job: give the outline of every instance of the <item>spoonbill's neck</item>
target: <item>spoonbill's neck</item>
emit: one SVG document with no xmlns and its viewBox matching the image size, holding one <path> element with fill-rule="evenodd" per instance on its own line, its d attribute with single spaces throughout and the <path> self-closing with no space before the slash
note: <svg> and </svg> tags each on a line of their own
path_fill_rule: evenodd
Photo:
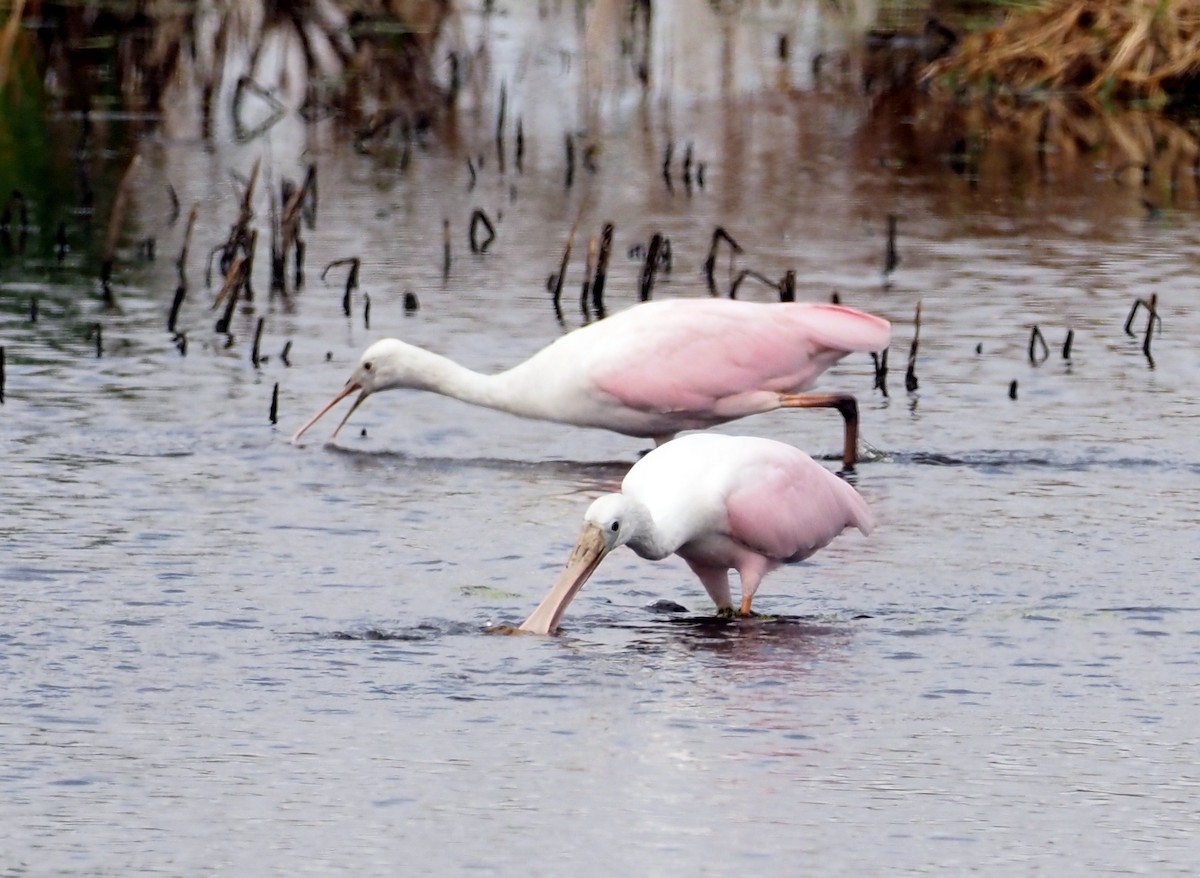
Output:
<svg viewBox="0 0 1200 878">
<path fill-rule="evenodd" d="M 477 372 L 443 356 L 421 348 L 413 347 L 410 352 L 412 371 L 410 380 L 395 385 L 429 391 L 468 403 L 531 418 L 546 418 L 538 404 L 539 395 L 536 389 L 528 387 L 513 370 L 492 374 Z"/>
</svg>

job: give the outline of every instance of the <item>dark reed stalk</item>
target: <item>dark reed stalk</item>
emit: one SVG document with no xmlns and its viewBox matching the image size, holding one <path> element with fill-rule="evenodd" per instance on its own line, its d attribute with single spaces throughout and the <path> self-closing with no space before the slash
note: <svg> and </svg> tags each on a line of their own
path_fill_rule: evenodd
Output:
<svg viewBox="0 0 1200 878">
<path fill-rule="evenodd" d="M 183 303 L 187 290 L 187 286 L 181 283 L 177 287 L 169 314 L 167 326 L 167 331 L 172 334 L 175 334 L 179 312 Z"/>
<path fill-rule="evenodd" d="M 418 298 L 414 292 L 410 291 L 405 291 L 403 306 L 406 314 L 415 313 L 420 307 Z"/>
<path fill-rule="evenodd" d="M 318 208 L 317 165 L 313 163 L 308 166 L 302 188 L 304 195 L 301 211 L 304 221 L 310 230 L 315 228 Z"/>
<path fill-rule="evenodd" d="M 110 282 L 117 245 L 128 204 L 134 175 L 141 163 L 141 154 L 135 154 L 129 163 L 118 185 L 109 219 L 103 253 L 100 276 L 106 304 L 111 306 L 115 304 Z"/>
<path fill-rule="evenodd" d="M 343 314 L 347 317 L 351 316 L 351 292 L 359 287 L 359 272 L 361 261 L 357 256 L 331 261 L 322 272 L 320 278 L 324 282 L 330 269 L 343 265 L 349 265 L 350 269 L 347 276 L 342 304 Z"/>
<path fill-rule="evenodd" d="M 729 294 L 729 299 L 735 299 L 739 288 L 744 281 L 749 278 L 757 280 L 774 289 L 778 292 L 781 286 L 776 282 L 756 271 L 749 269 L 742 269 L 731 284 Z"/>
<path fill-rule="evenodd" d="M 4 346 L 0 345 L 0 405 L 4 404 L 5 400 L 5 350 Z"/>
<path fill-rule="evenodd" d="M 606 282 L 607 272 L 611 251 L 614 229 L 613 223 L 609 222 L 603 226 L 591 290 L 593 310 L 597 317 L 603 318 L 606 314 L 603 302 L 603 295 Z"/>
<path fill-rule="evenodd" d="M 506 168 L 505 163 L 504 132 L 507 104 L 507 92 L 506 83 L 502 81 L 500 88 L 499 106 L 495 138 L 498 162 L 498 168 L 501 175 L 505 174 Z"/>
<path fill-rule="evenodd" d="M 275 382 L 273 386 L 272 394 L 269 412 L 269 422 L 274 425 L 278 424 L 278 409 L 279 383 Z"/>
<path fill-rule="evenodd" d="M 261 363 L 260 350 L 262 336 L 264 325 L 264 317 L 259 317 L 256 323 L 256 328 L 252 345 L 251 356 L 251 361 L 254 368 L 259 368 Z"/>
<path fill-rule="evenodd" d="M 565 182 L 565 188 L 571 188 L 574 182 L 575 166 L 575 147 L 573 138 L 569 132 L 565 136 L 566 165 Z"/>
<path fill-rule="evenodd" d="M 673 141 L 667 141 L 662 164 L 662 175 L 668 191 L 673 193 L 673 185 L 671 173 L 671 165 L 674 146 Z"/>
<path fill-rule="evenodd" d="M 893 273 L 900 262 L 896 246 L 897 218 L 895 214 L 887 214 L 887 237 L 884 270 L 884 275 L 889 276 Z"/>
<path fill-rule="evenodd" d="M 692 184 L 693 143 L 689 142 L 686 147 L 682 167 L 682 179 L 688 194 L 691 194 Z"/>
<path fill-rule="evenodd" d="M 364 293 L 364 301 L 363 312 L 364 328 L 368 330 L 370 329 L 370 316 L 371 302 L 369 294 Z"/>
<path fill-rule="evenodd" d="M 228 333 L 234 309 L 245 281 L 245 270 L 246 262 L 243 254 L 238 253 L 226 274 L 222 287 L 217 296 L 212 307 L 215 311 L 224 300 L 226 306 L 223 315 L 217 322 L 214 330 L 219 333 Z"/>
<path fill-rule="evenodd" d="M 709 250 L 704 265 L 706 278 L 711 295 L 716 296 L 718 292 L 715 280 L 715 268 L 719 244 L 723 240 L 730 246 L 731 250 L 730 272 L 732 272 L 733 256 L 743 252 L 742 248 L 729 234 L 723 227 L 719 226 L 713 231 Z"/>
<path fill-rule="evenodd" d="M 516 138 L 515 157 L 517 172 L 523 175 L 523 162 L 525 147 L 525 142 L 523 128 L 523 121 L 518 117 L 516 129 Z"/>
<path fill-rule="evenodd" d="M 794 302 L 796 299 L 796 271 L 789 269 L 785 273 L 779 284 L 780 298 L 780 302 Z"/>
<path fill-rule="evenodd" d="M 884 397 L 888 396 L 887 386 L 888 364 L 888 353 L 889 349 L 885 348 L 881 354 L 871 353 L 875 371 L 874 382 L 875 389 L 879 389 Z"/>
<path fill-rule="evenodd" d="M 1015 379 L 1010 382 L 1008 395 L 1011 400 L 1016 400 L 1018 397 L 1018 381 Z"/>
<path fill-rule="evenodd" d="M 918 382 L 915 372 L 915 367 L 918 351 L 921 320 L 921 302 L 918 301 L 915 312 L 914 327 L 914 334 L 908 357 L 905 380 L 906 389 L 910 394 L 918 389 Z"/>
<path fill-rule="evenodd" d="M 167 183 L 166 187 L 171 203 L 171 211 L 168 219 L 167 226 L 169 228 L 173 227 L 178 220 L 181 214 L 181 204 L 175 189 L 172 184 Z"/>
<path fill-rule="evenodd" d="M 1149 309 L 1149 317 L 1146 325 L 1142 349 L 1144 354 L 1153 367 L 1153 359 L 1151 353 L 1151 343 L 1155 321 L 1158 320 L 1160 333 L 1161 331 L 1161 320 L 1157 312 L 1157 296 L 1156 294 L 1151 297 L 1151 303 L 1148 307 Z"/>
<path fill-rule="evenodd" d="M 30 301 L 29 322 L 32 323 L 36 323 L 39 315 L 39 301 L 37 296 L 32 296 Z"/>
<path fill-rule="evenodd" d="M 470 246 L 473 253 L 485 253 L 496 237 L 494 226 L 483 210 L 478 208 L 473 211 L 470 223 L 469 234 Z M 488 233 L 488 237 L 481 242 L 477 239 L 477 228 L 482 224 Z"/>
<path fill-rule="evenodd" d="M 1149 321 L 1159 320 L 1161 329 L 1161 320 L 1157 314 L 1157 293 L 1153 293 L 1148 301 L 1139 297 L 1135 300 L 1124 325 L 1124 332 L 1130 336 L 1136 336 L 1131 327 L 1139 308 L 1144 308 L 1149 312 Z"/>
<path fill-rule="evenodd" d="M 469 174 L 469 181 L 467 191 L 470 192 L 475 188 L 477 181 L 477 173 L 472 159 L 468 155 L 467 160 L 467 167 Z"/>
<path fill-rule="evenodd" d="M 175 342 L 178 350 L 181 356 L 186 356 L 187 352 L 187 338 L 186 333 L 178 333 L 175 337 Z"/>
<path fill-rule="evenodd" d="M 663 236 L 659 233 L 655 233 L 651 238 L 642 271 L 640 285 L 640 301 L 650 301 L 652 289 L 663 243 Z"/>
<path fill-rule="evenodd" d="M 103 355 L 103 349 L 102 326 L 100 323 L 94 323 L 89 334 L 89 338 L 94 338 L 95 346 L 96 358 L 101 358 Z"/>
<path fill-rule="evenodd" d="M 1039 328 L 1036 324 L 1032 327 L 1028 349 L 1028 356 L 1031 363 L 1036 366 L 1048 359 L 1050 352 L 1047 344 Z M 1037 355 L 1039 348 L 1041 352 L 1040 360 Z"/>
<path fill-rule="evenodd" d="M 592 278 L 598 253 L 599 243 L 598 238 L 591 237 L 588 243 L 580 295 L 580 307 L 581 313 L 585 320 L 589 317 L 589 306 Z M 597 317 L 601 316 L 597 312 Z"/>
<path fill-rule="evenodd" d="M 286 368 L 291 366 L 289 357 L 292 346 L 291 340 L 288 340 L 281 351 L 280 358 Z"/>
<path fill-rule="evenodd" d="M 552 302 L 556 316 L 561 323 L 563 316 L 561 306 L 561 295 L 570 258 L 577 226 L 577 222 L 570 229 L 561 260 L 559 271 L 553 279 L 552 294 Z"/>
<path fill-rule="evenodd" d="M 1074 336 L 1074 332 L 1073 329 L 1069 329 L 1063 344 L 1062 353 L 1063 360 L 1070 360 Z"/>
<path fill-rule="evenodd" d="M 451 265 L 451 245 L 450 224 L 448 219 L 443 219 L 443 279 L 448 278 Z"/>
</svg>

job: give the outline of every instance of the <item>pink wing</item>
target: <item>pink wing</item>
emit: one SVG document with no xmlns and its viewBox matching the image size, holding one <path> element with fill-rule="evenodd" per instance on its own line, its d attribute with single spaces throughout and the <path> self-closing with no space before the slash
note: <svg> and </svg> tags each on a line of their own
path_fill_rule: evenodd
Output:
<svg viewBox="0 0 1200 878">
<path fill-rule="evenodd" d="M 780 447 L 768 454 L 759 453 L 738 471 L 736 482 L 726 496 L 726 517 L 730 536 L 744 545 L 770 558 L 786 561 L 799 561 L 826 545 L 848 527 L 856 527 L 865 534 L 873 528 L 873 517 L 866 503 L 853 487 L 798 450 L 778 443 Z"/>
<path fill-rule="evenodd" d="M 820 374 L 850 352 L 882 350 L 889 342 L 890 325 L 886 320 L 841 306 L 809 303 L 766 304 L 714 299 L 666 300 L 636 307 L 611 317 L 614 340 L 627 353 L 624 357 L 611 350 L 592 376 L 596 386 L 632 408 L 653 411 L 710 411 L 717 400 L 749 391 L 797 392 L 810 388 Z"/>
</svg>

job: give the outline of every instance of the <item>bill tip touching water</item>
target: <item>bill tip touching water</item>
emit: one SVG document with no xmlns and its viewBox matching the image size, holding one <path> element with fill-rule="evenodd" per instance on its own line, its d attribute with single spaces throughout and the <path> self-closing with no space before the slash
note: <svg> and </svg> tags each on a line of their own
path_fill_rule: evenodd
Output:
<svg viewBox="0 0 1200 878">
<path fill-rule="evenodd" d="M 764 576 L 784 564 L 803 561 L 852 526 L 869 535 L 875 522 L 867 504 L 853 487 L 795 447 L 769 439 L 702 433 L 686 435 L 649 453 L 628 471 L 620 492 L 601 496 L 588 508 L 583 529 L 564 568 L 542 602 L 522 624 L 519 630 L 541 634 L 555 633 L 569 604 L 608 554 L 623 544 L 650 561 L 678 554 L 694 572 L 721 613 L 734 613 L 728 570 L 738 571 L 742 599 L 737 611 L 743 617 L 752 614 L 752 600 Z"/>
<path fill-rule="evenodd" d="M 857 459 L 858 415 L 856 398 L 846 393 L 807 393 L 821 374 L 849 353 L 882 351 L 890 341 L 890 324 L 882 318 L 838 305 L 814 303 L 757 303 L 719 299 L 674 299 L 642 303 L 563 335 L 525 361 L 498 374 L 481 374 L 422 348 L 392 338 L 379 341 L 367 348 L 345 386 L 294 433 L 293 443 L 342 400 L 358 391 L 358 396 L 331 436 L 331 441 L 360 404 L 374 392 L 403 388 L 429 391 L 523 417 L 607 430 L 664 443 L 681 431 L 702 429 L 779 408 L 834 408 L 844 417 L 843 465 L 850 470 Z"/>
</svg>

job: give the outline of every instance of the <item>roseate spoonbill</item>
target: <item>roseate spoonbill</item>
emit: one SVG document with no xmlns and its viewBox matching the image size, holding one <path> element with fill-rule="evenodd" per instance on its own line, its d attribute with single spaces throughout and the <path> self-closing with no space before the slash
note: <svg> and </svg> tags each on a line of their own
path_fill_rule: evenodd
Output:
<svg viewBox="0 0 1200 878">
<path fill-rule="evenodd" d="M 820 374 L 848 353 L 878 351 L 888 346 L 891 325 L 884 319 L 841 306 L 815 303 L 759 303 L 719 299 L 676 299 L 642 303 L 565 334 L 518 366 L 492 376 L 477 373 L 441 356 L 395 339 L 383 339 L 367 348 L 345 386 L 293 434 L 294 443 L 335 404 L 357 391 L 359 395 L 330 438 L 334 439 L 356 408 L 374 392 L 403 388 L 425 390 L 529 418 L 604 429 L 653 440 L 659 446 L 683 430 L 700 429 L 779 408 L 836 407 L 845 419 L 844 465 L 852 469 L 856 458 L 858 412 L 855 398 L 847 394 L 805 394 Z"/>
<path fill-rule="evenodd" d="M 584 527 L 564 569 L 548 594 L 519 628 L 534 633 L 553 633 L 571 600 L 610 551 L 625 544 L 644 559 L 660 560 L 674 553 L 682 557 L 700 580 L 720 612 L 732 612 L 728 569 L 738 570 L 742 595 L 740 615 L 750 615 L 752 599 L 763 577 L 781 565 L 801 561 L 829 543 L 847 527 L 856 527 L 867 535 L 874 525 L 870 508 L 853 487 L 795 447 L 769 439 L 696 432 L 650 451 L 627 472 L 619 492 L 597 498 L 586 512 Z"/>
</svg>

